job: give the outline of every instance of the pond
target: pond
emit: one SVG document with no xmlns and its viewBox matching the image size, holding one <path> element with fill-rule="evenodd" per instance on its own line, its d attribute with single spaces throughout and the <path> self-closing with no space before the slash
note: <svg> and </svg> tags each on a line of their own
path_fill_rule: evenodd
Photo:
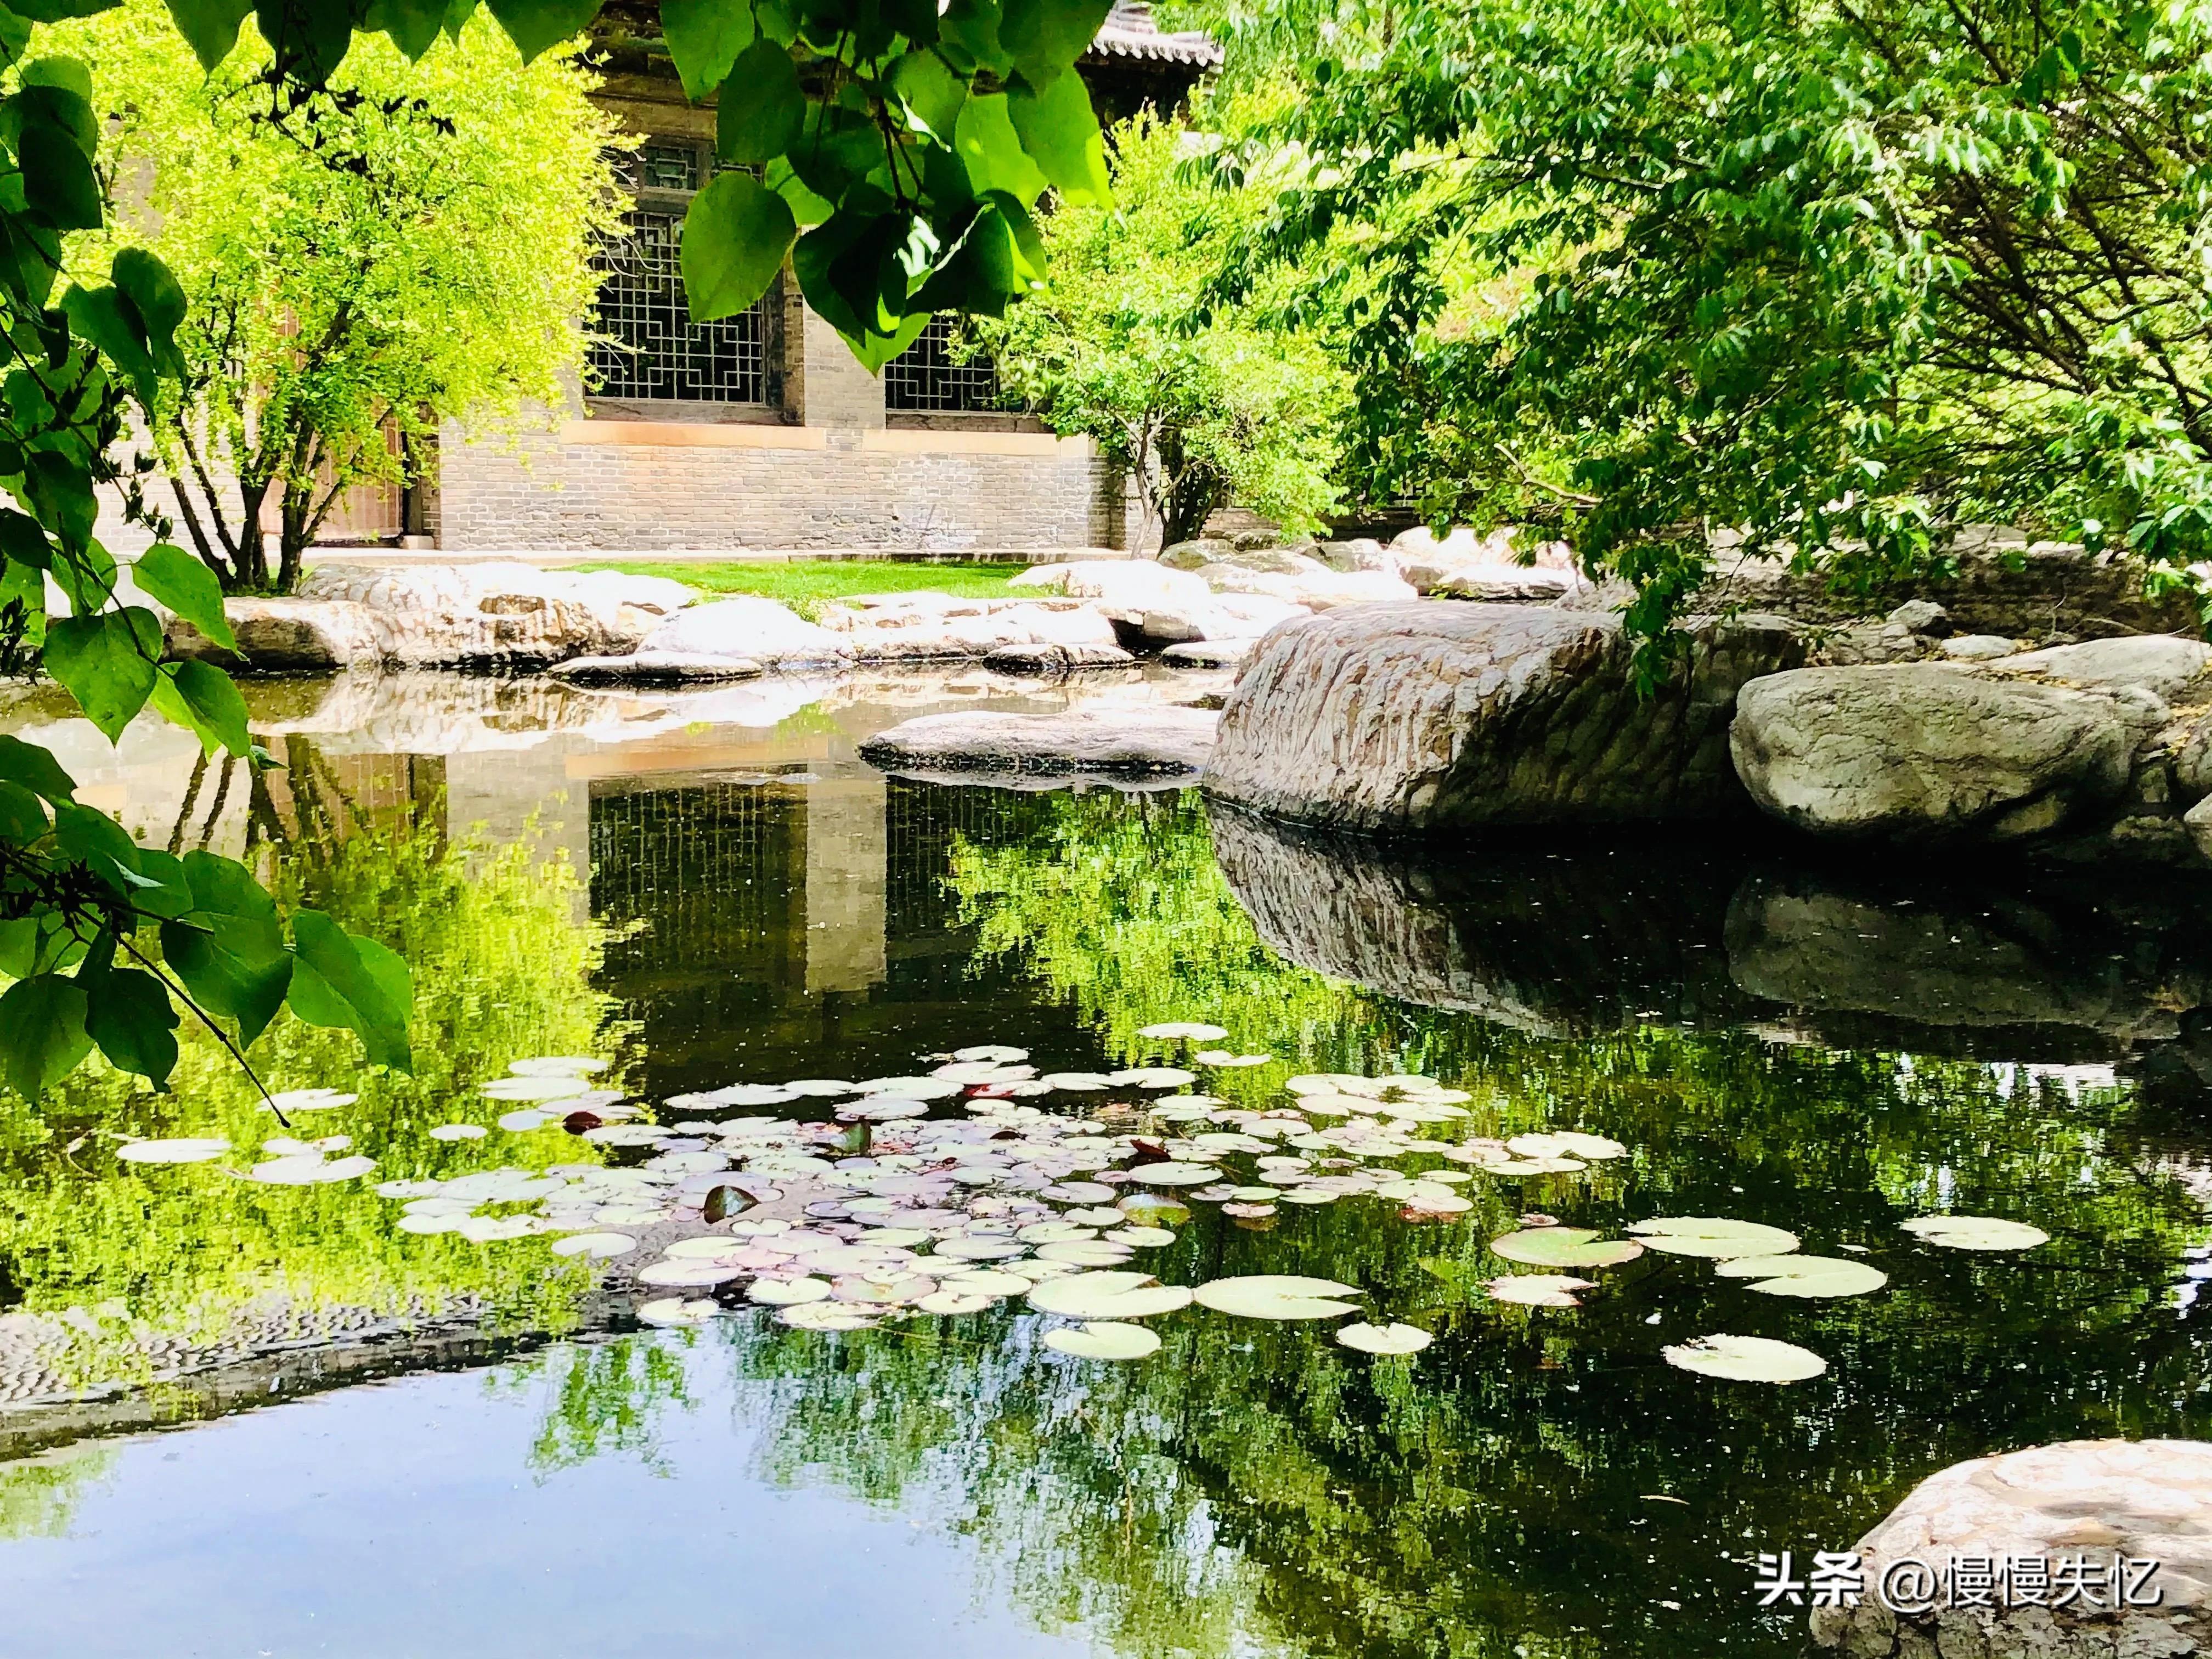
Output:
<svg viewBox="0 0 2212 1659">
<path fill-rule="evenodd" d="M 279 887 L 402 949 L 416 967 L 415 1077 L 368 1072 L 349 1036 L 281 1022 L 253 1052 L 272 1089 L 358 1096 L 276 1119 L 213 1043 L 190 1042 L 172 1095 L 87 1072 L 40 1110 L 0 1108 L 0 1655 L 263 1656 L 911 1655 L 1777 1656 L 1805 1653 L 1804 1610 L 1756 1605 L 1758 1554 L 1846 1548 L 1923 1476 L 1962 1458 L 2069 1437 L 2203 1435 L 2211 1374 L 2196 1285 L 2211 1274 L 2212 898 L 2079 878 L 1808 864 L 1790 848 L 1720 836 L 1511 838 L 1435 851 L 1350 850 L 1210 815 L 1196 794 L 1030 793 L 887 781 L 855 756 L 868 732 L 933 708 L 1054 702 L 972 678 L 764 684 L 702 696 L 593 697 L 538 684 L 421 678 L 256 685 L 256 726 L 283 770 L 209 766 L 163 727 L 134 728 L 118 753 L 33 699 L 0 724 L 62 747 L 94 800 L 167 845 L 251 854 Z M 1841 1296 L 1776 1295 L 1664 1240 L 1612 1267 L 1500 1258 L 1490 1241 L 1559 1221 L 1610 1243 L 1664 1217 L 1760 1224 L 1856 1272 Z M 1158 1351 L 1123 1363 L 1085 1353 L 1080 1322 L 1036 1308 L 1018 1266 L 1044 1288 L 1092 1271 L 1142 1272 L 1172 1287 L 1293 1274 L 1340 1285 L 1355 1312 L 1304 1320 L 1247 1287 L 1143 1318 Z M 1696 1375 L 1667 1356 L 1720 1333 L 1791 1344 L 1825 1368 L 1789 1384 Z M 2002 1218 L 2048 1235 L 2032 1248 L 1957 1249 L 1899 1224 L 1934 1212 Z M 748 1271 L 640 1284 L 669 1240 L 709 1234 Z M 1590 1280 L 1547 1307 L 1496 1300 L 1490 1282 L 1531 1268 Z M 352 1179 L 248 1178 L 258 1161 L 374 1159 Z M 1428 1334 L 1420 1352 L 1373 1354 L 1336 1340 L 1351 1322 Z M 145 1138 L 225 1140 L 204 1162 L 133 1161 Z M 894 1288 L 757 1300 L 812 1264 L 818 1282 Z M 1193 683 L 1135 678 L 1093 696 L 1188 696 Z"/>
</svg>

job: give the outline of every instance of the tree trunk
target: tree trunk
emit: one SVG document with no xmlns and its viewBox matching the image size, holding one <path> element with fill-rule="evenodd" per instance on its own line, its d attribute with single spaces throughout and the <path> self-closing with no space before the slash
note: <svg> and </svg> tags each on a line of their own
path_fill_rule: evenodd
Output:
<svg viewBox="0 0 2212 1659">
<path fill-rule="evenodd" d="M 1226 481 L 1217 469 L 1207 464 L 1187 464 L 1170 471 L 1164 511 L 1163 548 L 1200 536 L 1210 516 L 1226 502 Z"/>
</svg>

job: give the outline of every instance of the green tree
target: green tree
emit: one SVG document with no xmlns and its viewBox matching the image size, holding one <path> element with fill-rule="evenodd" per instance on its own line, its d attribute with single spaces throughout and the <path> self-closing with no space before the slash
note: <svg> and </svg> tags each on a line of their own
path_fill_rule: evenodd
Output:
<svg viewBox="0 0 2212 1659">
<path fill-rule="evenodd" d="M 1146 113 L 1115 130 L 1113 173 L 1118 204 L 1067 203 L 1044 220 L 1042 236 L 1054 276 L 1048 289 L 975 331 L 995 359 L 1004 382 L 1062 434 L 1087 434 L 1135 477 L 1164 546 L 1198 534 L 1210 514 L 1233 500 L 1291 528 L 1314 528 L 1338 503 L 1331 475 L 1348 405 L 1348 379 L 1313 332 L 1264 319 L 1259 305 L 1201 313 L 1206 289 L 1232 244 L 1273 211 L 1283 168 L 1256 170 L 1224 192 L 1185 164 L 1191 150 L 1218 138 Z M 1279 290 L 1297 281 L 1296 270 L 1277 271 L 1271 283 Z"/>
<path fill-rule="evenodd" d="M 1290 120 L 1324 163 L 1273 228 L 1277 251 L 1301 249 L 1347 221 L 1382 227 L 1352 319 L 1365 430 L 1361 453 L 1383 489 L 1424 490 L 1437 513 L 1543 503 L 1572 530 L 1587 564 L 1638 583 L 1637 626 L 1658 630 L 1711 568 L 1714 532 L 1863 588 L 1940 565 L 1963 526 L 1994 522 L 2132 553 L 2153 584 L 2179 582 L 2212 545 L 2212 304 L 2201 255 L 2212 201 L 2210 15 L 2134 3 L 2050 9 L 1992 3 L 1728 5 L 1701 0 L 1620 10 L 1547 0 L 1457 0 L 1306 36 L 1310 92 Z M 1495 282 L 1500 303 L 1443 325 L 1469 291 Z"/>
<path fill-rule="evenodd" d="M 135 228 L 182 283 L 189 305 L 177 337 L 184 375 L 156 401 L 154 434 L 192 546 L 232 592 L 291 592 L 317 531 L 349 485 L 414 481 L 442 422 L 514 418 L 526 402 L 556 408 L 583 366 L 585 336 L 574 325 L 595 295 L 594 239 L 615 228 L 618 202 L 608 156 L 616 124 L 586 96 L 597 82 L 563 46 L 526 65 L 489 20 L 472 21 L 412 64 L 380 38 L 359 46 L 325 88 L 294 94 L 279 119 L 258 112 L 271 53 L 254 33 L 209 75 L 182 49 L 158 0 L 137 0 L 56 33 L 92 66 L 126 222 L 82 240 L 82 257 L 100 265 Z M 273 568 L 262 525 L 273 507 L 279 526 Z"/>
<path fill-rule="evenodd" d="M 665 45 L 695 98 L 734 85 L 718 115 L 723 157 L 764 172 L 726 171 L 692 204 L 683 258 L 694 314 L 707 319 L 744 310 L 790 258 L 809 299 L 876 366 L 911 342 L 935 309 L 995 310 L 1041 282 L 1042 258 L 1029 210 L 1048 185 L 1072 198 L 1105 191 L 1103 142 L 1073 60 L 1096 34 L 1109 0 L 956 0 L 853 12 L 839 0 L 677 0 L 665 12 Z M 119 485 L 129 520 L 157 526 L 140 476 L 125 477 L 112 454 L 131 404 L 150 417 L 184 379 L 185 289 L 161 259 L 134 245 L 62 289 L 64 238 L 106 225 L 91 72 L 79 58 L 32 52 L 36 28 L 110 9 L 105 0 L 18 0 L 0 19 L 0 487 L 18 506 L 0 508 L 0 669 L 19 670 L 32 652 L 112 741 L 148 705 L 236 757 L 253 757 L 242 697 L 219 669 L 166 661 L 155 611 L 118 599 L 116 562 L 94 537 L 100 483 Z M 99 1049 L 114 1066 L 163 1085 L 176 1065 L 179 1004 L 240 1057 L 285 1006 L 307 1023 L 354 1030 L 375 1063 L 406 1068 L 411 980 L 403 958 L 310 908 L 285 915 L 243 864 L 201 852 L 180 858 L 142 845 L 88 805 L 49 750 L 0 737 L 0 1078 L 33 1100 Z M 342 68 L 362 32 L 384 34 L 410 61 L 466 30 L 474 1 L 176 0 L 170 15 L 210 73 L 232 56 L 249 12 L 272 56 L 239 109 L 311 143 L 301 121 Z M 164 541 L 137 562 L 136 586 L 224 646 L 234 644 L 215 571 Z M 529 61 L 577 35 L 597 13 L 595 0 L 500 0 L 488 9 Z M 48 625 L 50 575 L 70 610 Z"/>
</svg>

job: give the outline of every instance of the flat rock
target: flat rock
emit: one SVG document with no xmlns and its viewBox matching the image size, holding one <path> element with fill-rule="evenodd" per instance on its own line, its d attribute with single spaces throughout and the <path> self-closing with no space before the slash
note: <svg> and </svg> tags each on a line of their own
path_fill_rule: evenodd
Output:
<svg viewBox="0 0 2212 1659">
<path fill-rule="evenodd" d="M 833 665 L 850 660 L 857 654 L 851 639 L 805 620 L 778 602 L 757 596 L 738 596 L 695 605 L 660 624 L 639 644 L 641 652 L 692 657 L 712 656 L 743 659 L 768 668 Z"/>
<path fill-rule="evenodd" d="M 1770 814 L 1817 835 L 1914 841 L 1951 839 L 2015 840 L 2045 833 L 2115 799 L 2129 781 L 2131 756 L 2156 717 L 2125 699 L 1935 663 L 1805 669 L 1759 679 L 1743 690 L 1730 737 L 1735 767 L 1753 799 Z"/>
<path fill-rule="evenodd" d="M 1035 788 L 1092 777 L 1170 786 L 1189 782 L 1200 773 L 1212 748 L 1218 716 L 1211 712 L 1172 706 L 1128 705 L 1039 715 L 968 710 L 923 716 L 892 727 L 860 744 L 860 754 L 878 769 L 911 776 L 948 778 L 964 782 L 1004 781 Z"/>
<path fill-rule="evenodd" d="M 1328 568 L 1342 572 L 1376 571 L 1401 576 L 1397 556 L 1373 538 L 1356 538 L 1346 540 L 1318 543 L 1312 555 Z"/>
<path fill-rule="evenodd" d="M 630 654 L 577 658 L 558 665 L 547 671 L 555 677 L 578 685 L 629 684 L 649 685 L 685 684 L 755 678 L 764 672 L 762 664 L 749 659 L 647 649 Z"/>
<path fill-rule="evenodd" d="M 1976 634 L 1953 637 L 1942 641 L 1937 648 L 1943 658 L 1970 662 L 1988 662 L 2018 654 L 2018 643 L 2001 635 Z"/>
<path fill-rule="evenodd" d="M 1170 544 L 1159 552 L 1158 562 L 1173 569 L 1194 571 L 1208 563 L 1224 560 L 1233 556 L 1237 550 L 1228 538 L 1200 537 Z"/>
<path fill-rule="evenodd" d="M 2181 701 L 2212 665 L 2212 647 L 2197 641 L 2159 634 L 2102 639 L 1999 657 L 1987 664 L 1993 670 L 2043 677 L 2069 684 L 2114 689 L 2140 688 L 2168 702 Z M 2197 687 L 2201 691 L 2212 691 L 2212 685 Z"/>
<path fill-rule="evenodd" d="M 1536 606 L 1419 602 L 1341 609 L 1269 632 L 1247 660 L 1229 697 L 1205 787 L 1214 798 L 1270 817 L 1376 833 L 1499 823 L 1613 823 L 1747 815 L 1751 808 L 1729 760 L 1727 730 L 1743 682 L 1802 662 L 1804 645 L 1789 625 L 1758 617 L 1694 624 L 1689 659 L 1651 696 L 1640 696 L 1628 673 L 1631 648 L 1617 617 Z"/>
<path fill-rule="evenodd" d="M 985 666 L 997 672 L 1026 675 L 1055 675 L 1088 669 L 1128 666 L 1136 660 L 1132 653 L 1114 644 L 1025 643 L 1000 646 L 988 652 L 983 658 Z"/>
<path fill-rule="evenodd" d="M 171 617 L 165 627 L 166 654 L 173 659 L 207 659 L 269 672 L 320 672 L 382 665 L 392 630 L 376 613 L 358 603 L 293 598 L 227 598 L 224 612 L 240 647 L 236 654 L 217 646 L 179 618 Z"/>
<path fill-rule="evenodd" d="M 1425 592 L 1447 597 L 1485 601 L 1553 603 L 1582 586 L 1578 573 L 1567 569 L 1506 563 L 1472 563 L 1436 572 L 1430 582 L 1413 584 Z"/>
<path fill-rule="evenodd" d="M 1955 1465 L 1925 1480 L 1857 1545 L 1869 1592 L 1857 1607 L 1820 1607 L 1809 1613 L 1814 1639 L 1856 1659 L 1917 1659 L 1917 1656 L 2033 1656 L 2035 1659 L 2179 1659 L 2212 1644 L 2212 1444 L 2192 1441 L 2081 1441 L 2043 1445 Z M 2116 1559 L 2159 1564 L 2139 1593 L 2159 1593 L 2157 1606 L 2126 1606 L 2118 1585 L 2077 1592 L 2069 1605 L 1950 1606 L 1939 1589 L 1929 1611 L 1892 1611 L 1874 1591 L 1894 1563 L 1919 1561 L 1946 1583 L 1961 1558 L 2000 1561 L 2023 1557 L 2054 1564 L 2047 1600 L 2062 1599 L 2055 1563 L 2070 1557 L 2110 1574 Z M 1993 1604 L 2020 1597 L 1991 1594 Z"/>
<path fill-rule="evenodd" d="M 1254 569 L 1242 563 L 1213 564 L 1195 574 L 1216 593 L 1260 596 L 1319 611 L 1347 605 L 1405 602 L 1419 598 L 1415 588 L 1400 577 L 1381 571 L 1336 572 L 1316 561 L 1300 558 L 1300 564 L 1311 568 L 1282 572 Z"/>
<path fill-rule="evenodd" d="M 1256 636 L 1188 641 L 1168 646 L 1160 652 L 1159 659 L 1169 665 L 1187 668 L 1220 668 L 1237 665 L 1249 655 L 1258 640 Z"/>
</svg>

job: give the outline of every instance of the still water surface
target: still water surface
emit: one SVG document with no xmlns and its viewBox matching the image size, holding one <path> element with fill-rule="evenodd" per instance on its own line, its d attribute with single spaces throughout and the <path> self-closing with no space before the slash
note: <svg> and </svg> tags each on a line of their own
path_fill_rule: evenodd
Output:
<svg viewBox="0 0 2212 1659">
<path fill-rule="evenodd" d="M 1626 1142 L 1631 1158 L 1583 1176 L 1471 1182 L 1472 1214 L 1419 1225 L 1362 1199 L 1237 1226 L 1209 1208 L 1142 1264 L 1173 1284 L 1254 1272 L 1341 1279 L 1439 1340 L 1414 1358 L 1368 1359 L 1310 1327 L 1176 1315 L 1153 1359 L 1117 1367 L 1051 1352 L 1021 1306 L 845 1335 L 787 1330 L 755 1309 L 682 1333 L 638 1328 L 634 1295 L 535 1241 L 405 1235 L 368 1182 L 287 1189 L 114 1158 L 118 1134 L 222 1134 L 246 1147 L 278 1131 L 210 1047 L 189 1051 L 173 1097 L 88 1076 L 40 1115 L 0 1104 L 0 1659 L 102 1655 L 618 1656 L 714 1647 L 750 1655 L 1650 1656 L 1801 1654 L 1802 1614 L 1754 1609 L 1750 1562 L 1760 1550 L 1844 1548 L 1921 1477 L 1961 1457 L 2070 1436 L 2203 1435 L 2212 1374 L 2194 1291 L 2206 1263 L 2212 906 L 2197 892 L 1808 864 L 1786 848 L 1719 838 L 1473 845 L 1443 859 L 1352 855 L 1208 816 L 1194 795 L 1019 794 L 881 779 L 853 752 L 866 732 L 922 710 L 1012 695 L 982 681 L 846 682 L 656 700 L 428 679 L 258 686 L 258 728 L 287 769 L 258 780 L 204 766 L 161 727 L 133 731 L 118 757 L 33 702 L 0 723 L 66 748 L 91 797 L 169 845 L 254 852 L 281 885 L 404 949 L 417 969 L 416 1078 L 362 1074 L 343 1036 L 283 1024 L 256 1050 L 276 1085 L 358 1088 L 361 1102 L 301 1133 L 346 1132 L 386 1176 L 447 1176 L 532 1157 L 514 1135 L 440 1142 L 429 1128 L 501 1114 L 475 1086 L 532 1054 L 603 1054 L 641 1101 L 739 1081 L 905 1074 L 964 1044 L 1020 1046 L 1043 1071 L 1107 1069 L 1162 1058 L 1140 1026 L 1202 1019 L 1274 1063 L 1208 1076 L 1212 1092 L 1273 1106 L 1292 1072 L 1419 1070 L 1470 1092 L 1478 1133 L 1574 1126 Z M 1766 1298 L 1685 1259 L 1647 1256 L 1571 1312 L 1492 1304 L 1486 1242 L 1532 1208 L 1610 1231 L 1652 1215 L 1722 1215 L 1787 1227 L 1819 1254 L 1859 1247 L 1889 1285 L 1842 1302 Z M 1662 1364 L 1661 1346 L 1713 1330 L 1786 1339 L 1826 1358 L 1826 1375 L 1789 1388 L 1710 1382 Z M 1940 1251 L 1898 1231 L 1899 1218 L 1940 1209 L 2031 1221 L 2052 1242 L 2022 1255 Z M 553 1157 L 620 1158 L 563 1138 Z M 1141 683 L 1094 696 L 1187 696 Z"/>
</svg>

